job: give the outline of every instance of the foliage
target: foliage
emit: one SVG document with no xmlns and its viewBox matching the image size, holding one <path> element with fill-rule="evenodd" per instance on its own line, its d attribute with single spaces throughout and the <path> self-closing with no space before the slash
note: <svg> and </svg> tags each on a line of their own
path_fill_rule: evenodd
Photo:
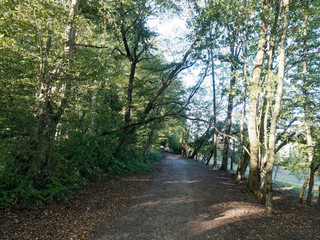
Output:
<svg viewBox="0 0 320 240">
<path fill-rule="evenodd" d="M 154 161 L 158 161 L 162 159 L 162 155 L 156 152 L 152 152 L 146 156 L 140 151 L 134 148 L 127 149 L 114 158 L 104 139 L 99 139 L 89 136 L 85 137 L 80 134 L 76 133 L 63 140 L 56 146 L 55 150 L 54 163 L 44 170 L 40 171 L 37 166 L 28 167 L 29 172 L 23 173 L 23 167 L 18 161 L 22 159 L 14 159 L 8 151 L 1 151 L 2 160 L 0 163 L 0 203 L 2 206 L 23 208 L 30 207 L 36 207 L 46 202 L 50 202 L 54 199 L 68 199 L 71 194 L 71 190 L 89 182 L 101 180 L 105 178 L 137 173 L 143 173 L 151 170 Z"/>
<path fill-rule="evenodd" d="M 180 137 L 178 133 L 174 132 L 173 134 L 168 137 L 169 147 L 173 152 L 174 153 L 179 153 L 180 149 Z"/>
<path fill-rule="evenodd" d="M 102 1 L 51 1 L 43 0 L 39 1 L 29 0 L 27 1 L 2 1 L 0 8 L 1 15 L 0 22 L 0 126 L 0 205 L 8 207 L 35 207 L 52 200 L 69 198 L 73 189 L 89 182 L 96 181 L 113 176 L 149 171 L 153 161 L 161 159 L 159 154 L 152 152 L 147 155 L 143 154 L 145 137 L 142 131 L 134 134 L 126 146 L 122 147 L 117 156 L 114 151 L 126 133 L 123 129 L 123 112 L 127 107 L 128 76 L 131 70 L 125 55 L 127 46 L 134 55 L 143 49 L 144 53 L 139 60 L 134 77 L 131 121 L 139 121 L 145 106 L 162 84 L 171 67 L 160 55 L 155 54 L 154 39 L 156 35 L 147 27 L 146 19 L 157 12 L 151 7 L 158 2 L 140 1 L 110 1 L 106 3 Z M 162 94 L 162 98 L 174 101 L 179 97 L 176 92 L 180 91 L 180 83 L 176 82 L 167 94 Z M 150 111 L 150 117 L 165 108 L 165 104 Z M 169 1 L 161 11 L 167 8 L 176 8 Z M 151 124 L 144 128 L 145 132 L 150 132 Z M 72 29 L 77 30 L 73 38 Z M 122 20 L 126 15 L 126 23 Z"/>
<path fill-rule="evenodd" d="M 290 155 L 286 157 L 279 157 L 276 162 L 275 164 L 281 166 L 285 169 L 291 172 L 291 174 L 295 176 L 298 180 L 299 182 L 305 177 L 308 172 L 308 166 L 307 161 L 303 155 L 301 153 L 294 150 L 290 154 Z"/>
</svg>

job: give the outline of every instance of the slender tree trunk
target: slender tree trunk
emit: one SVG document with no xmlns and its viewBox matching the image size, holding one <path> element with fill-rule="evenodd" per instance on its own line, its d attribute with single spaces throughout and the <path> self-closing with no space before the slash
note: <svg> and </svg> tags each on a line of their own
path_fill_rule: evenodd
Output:
<svg viewBox="0 0 320 240">
<path fill-rule="evenodd" d="M 250 159 L 250 155 L 245 151 L 242 157 L 240 166 L 238 166 L 236 176 L 237 177 L 236 181 L 238 182 L 242 181 L 240 180 L 245 178 L 245 176 L 246 170 L 249 164 Z M 248 143 L 247 145 L 247 149 L 250 149 L 250 145 Z"/>
<path fill-rule="evenodd" d="M 310 177 L 310 171 L 306 178 L 300 192 L 299 197 L 299 201 L 302 205 L 303 202 L 303 199 L 306 187 L 307 187 Z"/>
<path fill-rule="evenodd" d="M 260 145 L 260 156 L 259 154 L 260 171 L 264 174 L 262 183 L 261 187 L 264 187 L 265 179 L 264 168 L 265 170 L 266 164 L 267 156 L 266 156 L 268 148 L 268 128 L 269 116 L 270 108 L 272 104 L 272 89 L 274 88 L 273 83 L 272 77 L 273 71 L 273 66 L 275 47 L 275 42 L 277 34 L 278 21 L 280 12 L 280 0 L 276 0 L 275 5 L 276 3 L 275 12 L 275 16 L 268 42 L 268 50 L 267 73 L 265 79 L 264 93 L 263 104 L 261 108 L 260 127 L 259 137 Z M 263 156 L 263 150 L 265 150 L 265 154 Z"/>
<path fill-rule="evenodd" d="M 206 163 L 204 164 L 208 165 L 212 157 L 214 152 L 214 148 L 211 149 L 213 150 L 211 150 L 209 155 L 206 160 Z"/>
<path fill-rule="evenodd" d="M 46 123 L 48 123 L 50 116 L 51 103 L 50 92 L 51 91 L 50 87 L 51 83 L 46 76 L 48 65 L 48 60 L 52 43 L 52 38 L 50 35 L 47 39 L 46 46 L 45 50 L 43 51 L 42 41 L 41 39 L 40 50 L 41 57 L 40 72 L 39 77 L 36 97 L 38 105 L 39 113 L 39 118 L 37 127 L 36 127 L 32 137 L 32 149 L 36 148 L 40 142 L 42 137 L 43 137 L 46 130 Z"/>
<path fill-rule="evenodd" d="M 204 134 L 201 136 L 200 141 L 198 145 L 194 150 L 191 156 L 191 159 L 195 159 L 194 158 L 198 153 L 202 146 L 206 137 L 208 136 L 211 126 L 210 124 L 209 126 Z"/>
<path fill-rule="evenodd" d="M 314 146 L 311 131 L 310 117 L 311 113 L 310 112 L 308 103 L 307 78 L 307 60 L 308 62 L 307 56 L 308 50 L 307 50 L 308 28 L 307 26 L 308 22 L 308 13 L 307 13 L 309 2 L 308 0 L 305 1 L 304 11 L 305 17 L 304 15 L 303 32 L 303 85 L 302 89 L 303 95 L 303 103 L 305 122 L 305 129 L 307 144 L 307 150 L 308 160 L 310 165 L 309 176 L 310 176 L 309 181 L 309 185 L 307 198 L 306 203 L 307 205 L 311 205 L 313 197 L 314 177 L 314 173 L 315 173 L 313 160 L 314 156 Z"/>
<path fill-rule="evenodd" d="M 156 122 L 155 122 L 152 127 L 150 132 L 148 138 L 146 145 L 146 147 L 144 153 L 146 155 L 148 155 L 151 151 L 152 146 L 152 142 L 155 130 Z"/>
<path fill-rule="evenodd" d="M 75 37 L 76 39 L 75 30 L 75 19 L 77 15 L 79 2 L 81 0 L 73 0 L 71 3 L 68 22 L 65 31 L 65 40 L 66 44 L 64 52 L 63 66 L 58 66 L 52 74 L 50 81 L 45 69 L 47 65 L 47 60 L 51 46 L 51 37 L 48 38 L 45 52 L 45 56 L 40 68 L 39 88 L 37 96 L 39 104 L 39 120 L 38 125 L 35 130 L 32 139 L 33 140 L 32 149 L 40 153 L 41 167 L 42 168 L 46 167 L 49 163 L 51 158 L 51 151 L 52 143 L 54 140 L 58 124 L 67 104 L 67 100 L 70 92 L 71 84 L 67 75 L 69 74 L 72 69 L 75 55 Z M 61 92 L 61 100 L 55 113 L 51 102 L 53 94 L 53 80 L 59 80 L 59 77 L 62 83 L 62 88 L 58 90 Z M 61 76 L 63 71 L 64 71 L 63 81 Z"/>
<path fill-rule="evenodd" d="M 225 134 L 228 136 L 225 136 L 224 141 L 223 155 L 222 162 L 220 169 L 220 170 L 227 171 L 228 163 L 228 155 L 230 140 L 229 136 L 231 132 L 232 120 L 233 100 L 234 96 L 234 92 L 236 77 L 235 78 L 237 64 L 234 60 L 235 57 L 237 57 L 236 55 L 238 47 L 237 43 L 238 35 L 238 30 L 236 30 L 236 31 L 232 33 L 232 39 L 230 39 L 230 50 L 232 57 L 232 59 L 230 59 L 231 67 L 231 73 L 229 91 L 228 107 L 227 112 L 227 119 L 225 127 Z"/>
<path fill-rule="evenodd" d="M 319 193 L 317 203 L 317 207 L 320 211 L 320 187 L 319 185 L 318 191 Z"/>
<path fill-rule="evenodd" d="M 129 79 L 127 91 L 127 98 L 126 109 L 124 118 L 125 122 L 125 126 L 128 126 L 130 123 L 131 117 L 131 113 L 133 98 L 132 100 L 133 86 L 135 74 L 136 68 L 137 63 L 135 58 L 131 63 L 131 65 Z M 127 130 L 126 128 L 125 131 Z"/>
<path fill-rule="evenodd" d="M 269 23 L 268 16 L 268 12 L 270 8 L 270 0 L 264 0 L 262 6 L 264 15 L 262 21 L 260 33 L 260 37 L 258 43 L 258 48 L 256 56 L 255 65 L 253 75 L 251 82 L 250 97 L 250 101 L 248 121 L 248 131 L 250 146 L 250 155 L 251 153 L 250 162 L 250 169 L 248 183 L 248 190 L 254 194 L 259 195 L 260 170 L 259 167 L 259 142 L 257 129 L 257 118 L 256 120 L 260 89 L 259 86 L 261 80 L 261 76 L 262 68 L 264 60 L 264 50 L 266 43 L 266 35 L 268 31 Z"/>
<path fill-rule="evenodd" d="M 207 159 L 209 154 L 210 154 L 210 147 L 208 147 L 203 156 L 201 157 L 203 157 L 202 160 L 202 161 L 206 162 Z"/>
<path fill-rule="evenodd" d="M 213 164 L 212 168 L 215 169 L 217 168 L 217 134 L 215 130 L 214 134 L 213 145 L 214 145 L 213 150 Z M 211 156 L 209 160 L 211 159 L 212 155 Z"/>
<path fill-rule="evenodd" d="M 231 70 L 231 77 L 229 91 L 228 109 L 227 112 L 227 119 L 225 127 L 225 134 L 230 135 L 231 131 L 232 117 L 233 101 L 234 89 L 235 81 L 235 77 L 234 75 L 236 70 L 234 65 L 232 63 Z M 225 136 L 224 142 L 223 155 L 222 163 L 220 169 L 220 170 L 227 171 L 228 161 L 228 153 L 230 140 L 228 136 Z"/>
<path fill-rule="evenodd" d="M 243 68 L 244 76 L 243 88 L 244 86 L 243 94 L 243 98 L 242 109 L 240 127 L 240 141 L 242 145 L 241 152 L 241 156 L 238 165 L 236 175 L 236 182 L 240 182 L 242 178 L 241 170 L 243 167 L 245 155 L 246 153 L 244 147 L 245 142 L 244 141 L 244 123 L 246 108 L 247 88 L 247 73 L 248 53 L 247 41 L 248 29 L 248 24 L 246 21 L 246 32 L 244 38 L 244 64 Z"/>
<path fill-rule="evenodd" d="M 91 123 L 90 134 L 93 135 L 94 135 L 96 127 L 96 117 L 97 101 L 97 91 L 96 87 L 94 87 L 92 99 L 91 97 Z M 95 80 L 94 83 L 95 85 Z"/>
<path fill-rule="evenodd" d="M 231 159 L 230 170 L 233 170 L 233 166 L 234 160 L 235 156 L 234 158 L 235 152 L 235 141 L 233 141 L 233 149 L 232 147 L 233 153 Z"/>
<path fill-rule="evenodd" d="M 309 173 L 306 178 L 300 192 L 299 197 L 299 202 L 302 204 L 303 203 L 303 199 L 306 187 L 307 187 L 309 182 L 311 173 L 310 170 L 311 170 L 310 168 Z M 320 163 L 318 163 L 313 169 L 313 176 L 314 174 L 320 167 Z"/>
<path fill-rule="evenodd" d="M 307 205 L 311 206 L 311 205 L 313 198 L 314 190 L 313 192 L 314 184 L 314 177 L 315 175 L 313 163 L 311 163 L 310 170 L 310 174 L 309 185 L 307 197 L 306 202 Z"/>
<path fill-rule="evenodd" d="M 276 98 L 273 110 L 272 118 L 271 122 L 269 138 L 269 145 L 267 153 L 267 163 L 266 170 L 265 185 L 264 189 L 265 193 L 266 209 L 267 213 L 272 213 L 272 174 L 275 158 L 275 152 L 276 132 L 277 122 L 280 112 L 280 107 L 282 98 L 283 84 L 284 75 L 285 69 L 285 53 L 286 45 L 287 31 L 289 23 L 289 0 L 283 0 L 284 14 L 283 30 L 282 32 L 280 45 L 279 56 L 279 63 L 278 78 L 277 87 Z"/>
<path fill-rule="evenodd" d="M 216 90 L 215 73 L 214 58 L 213 53 L 212 44 L 210 44 L 210 51 L 209 53 L 211 61 L 211 68 L 212 84 L 213 102 L 213 125 L 216 126 Z M 213 142 L 213 147 L 212 151 L 207 160 L 206 164 L 208 165 L 209 162 L 213 154 L 214 159 L 213 162 L 213 169 L 216 169 L 217 161 L 217 133 L 215 129 L 213 129 L 213 139 L 212 144 Z"/>
</svg>

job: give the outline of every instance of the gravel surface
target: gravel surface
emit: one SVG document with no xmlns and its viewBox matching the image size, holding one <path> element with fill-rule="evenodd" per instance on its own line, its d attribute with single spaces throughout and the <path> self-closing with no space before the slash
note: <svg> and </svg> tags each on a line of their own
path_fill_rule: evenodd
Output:
<svg viewBox="0 0 320 240">
<path fill-rule="evenodd" d="M 246 239 L 277 240 L 305 239 L 320 240 L 320 212 L 314 208 L 298 204 L 298 197 L 287 191 L 276 189 L 273 200 L 274 204 L 274 213 L 268 217 L 265 212 L 263 203 L 257 198 L 244 191 L 246 183 L 236 184 L 233 176 L 225 172 L 213 170 L 197 161 L 188 160 L 172 154 L 164 153 L 166 159 L 156 163 L 152 173 L 142 174 L 106 180 L 98 183 L 92 183 L 75 191 L 72 199 L 65 201 L 55 201 L 38 209 L 32 210 L 12 210 L 0 208 L 0 240 L 4 239 L 33 240 L 39 239 L 50 240 L 90 239 L 109 240 L 151 240 L 155 239 L 172 240 L 204 239 L 227 240 L 242 240 Z"/>
<path fill-rule="evenodd" d="M 208 166 L 167 153 L 165 153 L 165 159 L 159 164 L 158 169 L 153 175 L 146 191 L 128 205 L 126 211 L 108 225 L 108 229 L 97 233 L 95 238 L 103 240 L 134 239 L 140 240 L 159 239 L 169 240 L 174 239 L 180 240 L 185 239 L 320 239 L 320 220 L 319 213 L 312 208 L 298 205 L 291 213 L 289 204 L 283 204 L 287 201 L 291 202 L 290 199 L 285 198 L 285 194 L 281 193 L 275 196 L 275 213 L 271 216 L 266 216 L 263 204 L 256 198 L 247 194 L 242 190 L 244 186 L 235 184 L 233 178 L 226 173 L 210 169 Z M 308 213 L 314 215 L 310 221 Z M 317 228 L 310 228 L 310 224 Z M 276 203 L 281 200 L 281 204 Z"/>
</svg>

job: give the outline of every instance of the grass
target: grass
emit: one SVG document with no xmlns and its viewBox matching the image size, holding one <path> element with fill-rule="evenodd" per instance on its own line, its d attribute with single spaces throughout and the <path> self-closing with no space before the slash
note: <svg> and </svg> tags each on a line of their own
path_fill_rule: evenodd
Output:
<svg viewBox="0 0 320 240">
<path fill-rule="evenodd" d="M 294 194 L 295 192 L 298 196 L 301 190 L 301 187 L 291 184 L 285 182 L 277 181 L 274 180 L 273 183 L 275 183 L 278 187 L 282 188 L 286 187 L 288 188 L 292 188 L 290 189 L 294 191 Z M 314 189 L 314 198 L 317 198 L 319 196 L 319 192 L 318 189 Z M 308 186 L 305 191 L 305 195 L 306 195 L 308 191 Z"/>
</svg>

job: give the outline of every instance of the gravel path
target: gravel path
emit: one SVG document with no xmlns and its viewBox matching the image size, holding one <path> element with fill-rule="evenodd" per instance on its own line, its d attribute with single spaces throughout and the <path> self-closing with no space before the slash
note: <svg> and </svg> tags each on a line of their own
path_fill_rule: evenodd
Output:
<svg viewBox="0 0 320 240">
<path fill-rule="evenodd" d="M 179 156 L 166 153 L 165 158 L 160 164 L 159 169 L 152 177 L 148 188 L 142 195 L 130 202 L 123 214 L 110 223 L 107 231 L 97 234 L 96 239 L 114 240 L 135 239 L 139 240 L 162 239 L 166 240 L 203 239 L 320 239 L 319 229 L 313 229 L 306 231 L 308 227 L 305 223 L 305 219 L 299 214 L 288 215 L 286 211 L 280 211 L 282 205 L 279 205 L 273 216 L 266 217 L 263 205 L 254 197 L 248 195 L 241 190 L 243 186 L 236 185 L 230 176 L 222 172 L 212 170 L 208 167 L 179 157 Z M 313 209 L 301 206 L 303 212 Z M 320 220 L 319 215 L 314 224 L 319 226 Z"/>
<path fill-rule="evenodd" d="M 320 212 L 314 208 L 298 204 L 298 197 L 283 191 L 276 191 L 273 199 L 274 205 L 274 213 L 270 216 L 266 216 L 263 205 L 259 199 L 243 191 L 246 183 L 235 184 L 234 177 L 224 172 L 213 170 L 209 167 L 194 161 L 181 158 L 176 155 L 165 153 L 165 160 L 157 162 L 152 173 L 125 176 L 117 179 L 111 179 L 97 183 L 92 183 L 77 190 L 69 201 L 56 201 L 34 210 L 12 210 L 0 208 L 0 240 L 27 240 L 31 239 L 56 240 L 74 239 L 83 240 L 95 239 L 104 240 L 138 240 L 169 239 L 176 240 L 201 239 L 229 240 L 260 239 L 264 240 L 303 239 L 320 240 Z"/>
</svg>

